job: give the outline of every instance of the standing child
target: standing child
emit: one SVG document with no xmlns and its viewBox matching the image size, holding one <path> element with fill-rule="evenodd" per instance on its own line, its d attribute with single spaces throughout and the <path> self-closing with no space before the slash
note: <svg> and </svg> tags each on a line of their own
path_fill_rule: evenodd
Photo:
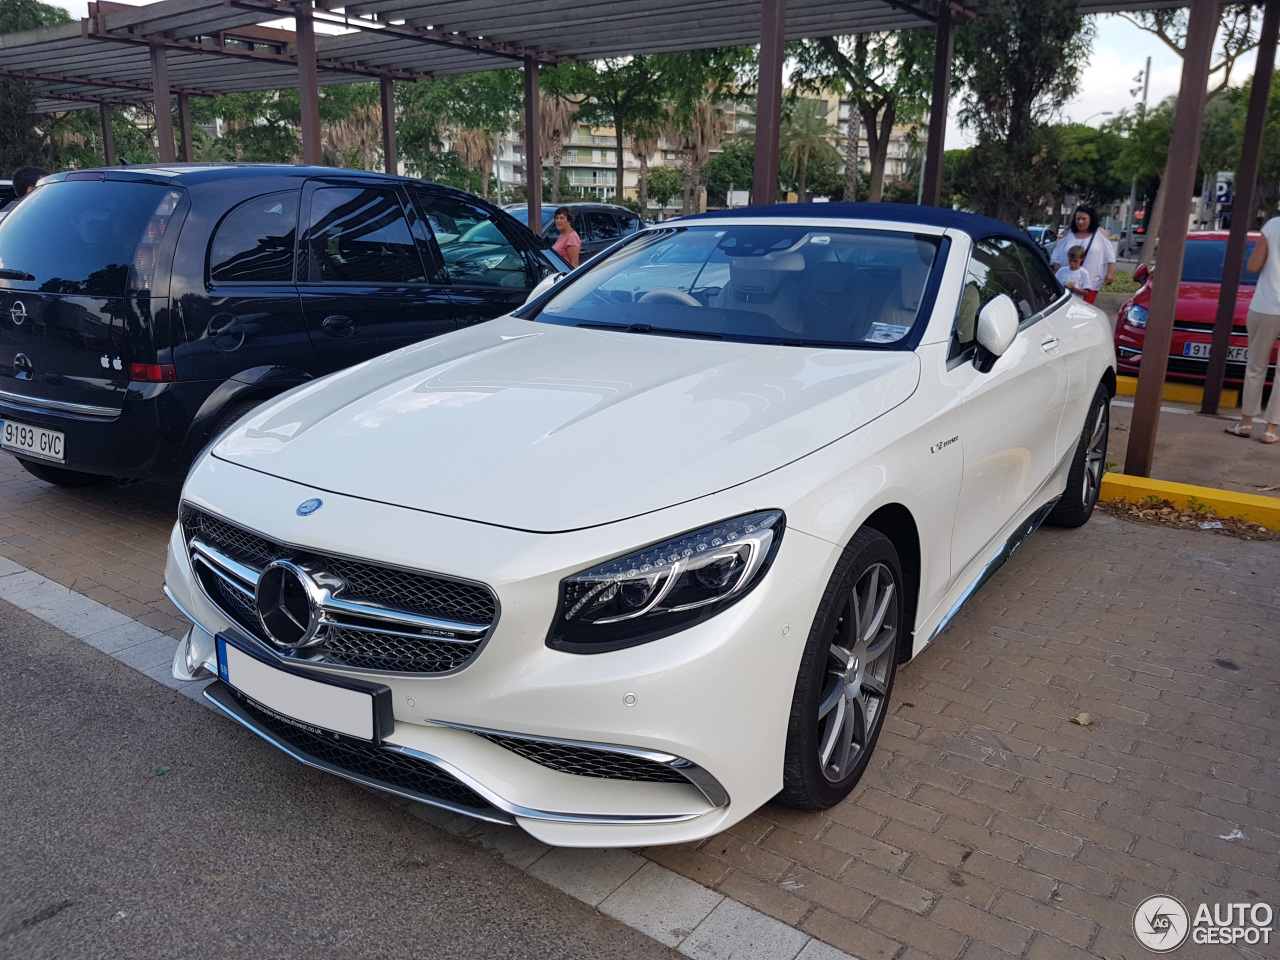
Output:
<svg viewBox="0 0 1280 960">
<path fill-rule="evenodd" d="M 1055 275 L 1063 286 L 1077 296 L 1084 298 L 1088 288 L 1088 275 L 1084 267 L 1086 251 L 1082 245 L 1074 245 L 1067 251 L 1068 265 L 1060 267 Z"/>
</svg>

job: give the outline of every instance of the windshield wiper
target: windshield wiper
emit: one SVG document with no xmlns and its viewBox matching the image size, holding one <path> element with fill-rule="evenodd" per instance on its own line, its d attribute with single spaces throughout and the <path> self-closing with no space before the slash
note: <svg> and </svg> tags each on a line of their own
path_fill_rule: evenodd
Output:
<svg viewBox="0 0 1280 960">
<path fill-rule="evenodd" d="M 6 268 L 0 268 L 0 279 L 27 281 L 34 281 L 36 277 L 28 273 L 19 270 Z"/>
<path fill-rule="evenodd" d="M 591 322 L 575 324 L 581 328 L 617 330 L 625 332 L 666 335 L 695 338 L 718 340 L 722 341 L 726 339 L 724 335 L 714 333 L 655 327 L 645 323 L 623 324 L 614 324 Z"/>
</svg>

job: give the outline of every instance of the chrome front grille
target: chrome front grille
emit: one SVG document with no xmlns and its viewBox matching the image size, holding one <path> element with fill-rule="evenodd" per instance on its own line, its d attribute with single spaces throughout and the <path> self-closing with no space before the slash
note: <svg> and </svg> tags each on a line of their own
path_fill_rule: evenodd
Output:
<svg viewBox="0 0 1280 960">
<path fill-rule="evenodd" d="M 475 657 L 497 614 L 496 598 L 486 586 L 298 548 L 275 541 L 186 504 L 180 508 L 180 519 L 193 570 L 208 599 L 244 631 L 273 647 L 280 656 L 311 663 L 324 663 L 382 672 L 436 674 L 461 669 Z M 254 591 L 265 568 L 276 561 L 288 561 L 306 568 L 326 588 L 318 608 L 318 627 L 314 635 L 296 649 L 273 641 L 261 622 Z"/>
</svg>

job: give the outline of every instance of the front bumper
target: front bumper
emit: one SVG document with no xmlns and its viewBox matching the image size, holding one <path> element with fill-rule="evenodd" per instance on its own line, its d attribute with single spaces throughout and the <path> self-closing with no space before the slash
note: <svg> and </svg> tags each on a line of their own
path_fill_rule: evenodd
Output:
<svg viewBox="0 0 1280 960">
<path fill-rule="evenodd" d="M 1209 361 L 1207 351 L 1213 336 L 1209 331 L 1179 329 L 1176 325 L 1171 337 L 1167 370 L 1168 379 L 1202 384 L 1206 376 Z M 1145 328 L 1136 328 L 1128 324 L 1122 311 L 1116 333 L 1117 372 L 1123 375 L 1136 376 L 1139 370 L 1145 338 Z M 1223 383 L 1237 387 L 1242 384 L 1245 372 L 1245 362 L 1228 360 Z M 1249 343 L 1246 335 L 1234 332 L 1229 343 L 1231 347 L 1244 350 Z M 1266 378 L 1267 384 L 1274 380 L 1277 356 L 1274 350 Z"/>
<path fill-rule="evenodd" d="M 384 683 L 391 689 L 395 727 L 381 748 L 442 771 L 483 802 L 472 806 L 361 773 L 356 762 L 337 763 L 286 739 L 217 684 L 207 694 L 220 708 L 304 762 L 409 797 L 481 818 L 516 823 L 544 842 L 573 846 L 623 846 L 686 841 L 719 832 L 765 802 L 779 790 L 787 722 L 802 645 L 837 553 L 831 544 L 788 529 L 772 569 L 754 591 L 722 614 L 679 634 L 626 650 L 590 655 L 562 653 L 545 646 L 561 577 L 642 545 L 745 511 L 742 503 L 711 497 L 652 515 L 575 533 L 546 535 L 507 530 L 324 493 L 324 509 L 303 519 L 293 509 L 317 491 L 208 458 L 194 470 L 184 496 L 190 502 L 285 543 L 487 583 L 498 597 L 501 614 L 481 652 L 462 670 L 442 676 L 390 674 L 316 665 L 314 676 L 336 673 Z M 644 782 L 579 775 L 539 763 L 502 743 L 505 736 L 662 758 L 685 770 L 684 782 Z M 175 660 L 175 674 L 191 676 L 194 667 L 212 667 L 212 634 L 238 629 L 199 588 L 179 529 L 175 527 L 166 572 L 167 590 L 196 626 Z M 216 490 L 221 510 L 201 495 Z"/>
</svg>

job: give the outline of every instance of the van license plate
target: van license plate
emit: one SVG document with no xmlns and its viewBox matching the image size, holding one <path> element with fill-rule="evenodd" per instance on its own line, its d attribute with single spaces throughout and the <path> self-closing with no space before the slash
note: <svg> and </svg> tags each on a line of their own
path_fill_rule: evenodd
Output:
<svg viewBox="0 0 1280 960">
<path fill-rule="evenodd" d="M 23 424 L 10 420 L 5 420 L 0 435 L 0 447 L 12 451 L 28 454 L 36 457 L 61 463 L 65 461 L 64 434 L 54 430 Z"/>
</svg>

